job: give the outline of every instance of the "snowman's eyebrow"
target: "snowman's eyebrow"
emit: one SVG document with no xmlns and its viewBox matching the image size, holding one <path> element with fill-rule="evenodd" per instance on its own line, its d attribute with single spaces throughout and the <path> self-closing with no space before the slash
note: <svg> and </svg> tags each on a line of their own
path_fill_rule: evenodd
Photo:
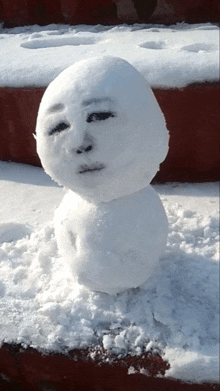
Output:
<svg viewBox="0 0 220 391">
<path fill-rule="evenodd" d="M 87 100 L 83 101 L 82 104 L 84 106 L 88 106 L 95 103 L 95 104 L 104 103 L 102 102 L 107 102 L 111 103 L 112 101 L 111 99 L 106 97 L 107 98 L 94 98 Z"/>
<path fill-rule="evenodd" d="M 65 130 L 71 126 L 69 124 L 64 122 L 60 122 L 60 123 L 55 126 L 55 127 L 50 130 L 48 134 L 49 134 L 49 136 L 53 135 L 54 134 L 59 133 Z"/>
<path fill-rule="evenodd" d="M 63 111 L 65 107 L 62 103 L 57 103 L 59 104 L 55 104 L 48 109 L 48 112 L 52 113 L 58 111 Z"/>
</svg>

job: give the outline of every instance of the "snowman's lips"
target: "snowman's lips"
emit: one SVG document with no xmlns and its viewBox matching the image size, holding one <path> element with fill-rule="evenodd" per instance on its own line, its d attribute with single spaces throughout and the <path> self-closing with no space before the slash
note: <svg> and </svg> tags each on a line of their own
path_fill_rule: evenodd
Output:
<svg viewBox="0 0 220 391">
<path fill-rule="evenodd" d="M 105 167 L 105 165 L 101 163 L 93 163 L 95 164 L 88 165 L 86 164 L 80 165 L 78 173 L 80 174 L 97 172 L 103 170 Z"/>
</svg>

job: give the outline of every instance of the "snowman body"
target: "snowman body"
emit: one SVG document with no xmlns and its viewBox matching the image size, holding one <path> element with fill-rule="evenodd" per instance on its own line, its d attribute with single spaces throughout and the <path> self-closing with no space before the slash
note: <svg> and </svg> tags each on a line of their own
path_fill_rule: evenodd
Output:
<svg viewBox="0 0 220 391">
<path fill-rule="evenodd" d="M 66 194 L 61 204 L 55 213 L 55 232 L 60 252 L 71 267 L 72 273 L 77 282 L 92 290 L 114 294 L 132 287 L 137 287 L 148 279 L 165 247 L 167 239 L 167 218 L 159 197 L 153 188 L 149 186 L 128 196 L 118 198 L 109 202 L 95 204 L 87 201 L 71 191 Z"/>
<path fill-rule="evenodd" d="M 128 288 L 136 287 L 143 283 L 150 275 L 165 247 L 167 234 L 167 219 L 160 200 L 158 196 L 149 184 L 159 168 L 160 163 L 165 159 L 168 149 L 168 133 L 163 115 L 149 86 L 137 70 L 127 62 L 119 58 L 104 56 L 81 61 L 63 71 L 48 87 L 42 99 L 39 110 L 36 129 L 37 139 L 37 150 L 45 171 L 56 181 L 69 189 L 55 215 L 55 233 L 59 250 L 63 257 L 70 265 L 75 279 L 90 289 L 114 294 Z"/>
</svg>

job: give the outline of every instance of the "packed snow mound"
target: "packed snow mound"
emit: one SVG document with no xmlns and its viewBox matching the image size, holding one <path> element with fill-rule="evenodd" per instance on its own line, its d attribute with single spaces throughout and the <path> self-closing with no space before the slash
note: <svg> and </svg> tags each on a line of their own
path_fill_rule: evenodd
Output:
<svg viewBox="0 0 220 391">
<path fill-rule="evenodd" d="M 149 86 L 142 75 L 129 63 L 117 57 L 100 56 L 74 64 L 61 73 L 48 87 L 41 101 L 38 114 L 36 130 L 37 140 L 37 151 L 46 172 L 56 181 L 91 202 L 106 202 L 138 191 L 149 185 L 159 168 L 159 164 L 164 160 L 168 151 L 168 135 L 164 117 Z"/>
<path fill-rule="evenodd" d="M 94 204 L 86 201 L 72 192 L 68 192 L 55 214 L 55 235 L 60 252 L 63 256 L 63 261 L 69 264 L 74 278 L 77 282 L 92 290 L 115 294 L 129 288 L 137 288 L 150 277 L 161 255 L 165 251 L 167 238 L 167 220 L 165 212 L 159 197 L 152 187 L 148 186 L 147 188 L 135 193 L 128 197 L 123 197 L 107 203 Z"/>
<path fill-rule="evenodd" d="M 154 186 L 163 201 L 169 223 L 169 231 L 166 252 L 161 258 L 150 279 L 139 288 L 131 289 L 114 296 L 102 293 L 92 292 L 74 282 L 68 264 L 64 262 L 58 254 L 53 222 L 53 210 L 63 197 L 63 189 L 53 184 L 50 178 L 39 168 L 20 164 L 0 162 L 0 214 L 1 218 L 0 231 L 2 235 L 5 230 L 5 239 L 0 244 L 0 344 L 4 342 L 15 342 L 35 347 L 39 350 L 66 351 L 73 348 L 98 350 L 103 347 L 109 352 L 117 355 L 136 354 L 151 350 L 159 350 L 172 366 L 165 375 L 185 380 L 219 382 L 219 351 L 218 347 L 219 327 L 218 319 L 219 301 L 219 187 L 219 183 L 189 184 L 171 184 Z M 18 237 L 18 221 L 22 226 Z"/>
<path fill-rule="evenodd" d="M 114 296 L 103 293 L 92 292 L 73 282 L 68 265 L 58 256 L 53 224 L 47 224 L 40 230 L 34 229 L 30 236 L 1 244 L 0 253 L 1 276 L 0 281 L 0 317 L 1 321 L 0 338 L 1 342 L 17 342 L 40 349 L 48 349 L 52 351 L 66 351 L 73 348 L 88 348 L 97 349 L 101 347 L 116 355 L 137 354 L 151 350 L 159 350 L 172 365 L 165 375 L 195 381 L 218 381 L 218 328 L 218 245 L 219 237 L 217 217 L 203 217 L 193 209 L 186 210 L 176 203 L 164 201 L 169 221 L 169 233 L 166 253 L 160 260 L 151 278 L 139 288 L 128 290 Z"/>
<path fill-rule="evenodd" d="M 219 27 L 210 23 L 189 25 L 184 23 L 179 23 L 172 26 L 142 24 L 111 26 L 88 26 L 84 25 L 72 26 L 65 25 L 31 26 L 18 27 L 10 29 L 2 29 L 0 33 L 0 50 L 1 54 L 0 71 L 0 86 L 17 87 L 31 86 L 38 87 L 45 87 L 66 68 L 72 64 L 81 60 L 104 54 L 118 56 L 129 62 L 139 70 L 152 87 L 182 87 L 195 82 L 210 82 L 219 80 Z"/>
</svg>

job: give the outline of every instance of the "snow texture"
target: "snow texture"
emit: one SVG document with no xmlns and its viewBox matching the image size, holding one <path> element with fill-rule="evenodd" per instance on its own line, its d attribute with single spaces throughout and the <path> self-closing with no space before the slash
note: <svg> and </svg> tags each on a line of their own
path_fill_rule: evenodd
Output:
<svg viewBox="0 0 220 391">
<path fill-rule="evenodd" d="M 0 201 L 1 225 L 1 233 L 6 232 L 0 247 L 0 342 L 18 342 L 44 350 L 65 351 L 71 348 L 90 348 L 97 349 L 101 346 L 118 355 L 133 354 L 140 354 L 145 351 L 158 349 L 172 365 L 165 375 L 189 381 L 219 381 L 218 337 L 219 329 L 218 317 L 219 293 L 218 285 L 219 239 L 218 198 L 218 184 L 172 184 L 155 186 L 163 202 L 169 221 L 169 232 L 166 252 L 160 260 L 151 278 L 139 288 L 126 291 L 114 296 L 102 293 L 96 293 L 74 283 L 69 268 L 58 255 L 52 220 L 54 209 L 63 196 L 62 189 L 52 185 L 51 180 L 38 168 L 4 162 L 0 164 L 1 183 Z M 17 194 L 21 195 L 20 208 L 13 210 L 12 205 L 17 202 Z M 17 234 L 18 225 L 14 221 L 20 221 L 19 236 Z M 29 197 L 25 198 L 29 181 Z M 41 216 L 36 226 L 36 214 Z M 37 204 L 39 199 L 41 193 L 41 203 Z M 48 208 L 51 212 L 49 219 Z"/>
<path fill-rule="evenodd" d="M 35 86 L 33 87 L 46 86 L 66 68 L 78 61 L 101 55 L 112 55 L 120 57 L 132 64 L 148 81 L 151 86 L 168 88 L 182 87 L 195 82 L 210 82 L 219 80 L 219 28 L 211 23 L 190 25 L 182 23 L 167 27 L 162 25 L 141 24 L 112 26 L 88 26 L 84 25 L 72 26 L 65 25 L 31 26 L 18 27 L 10 29 L 1 29 L 0 34 L 0 50 L 1 54 L 0 67 L 0 86 L 16 87 Z"/>
</svg>

